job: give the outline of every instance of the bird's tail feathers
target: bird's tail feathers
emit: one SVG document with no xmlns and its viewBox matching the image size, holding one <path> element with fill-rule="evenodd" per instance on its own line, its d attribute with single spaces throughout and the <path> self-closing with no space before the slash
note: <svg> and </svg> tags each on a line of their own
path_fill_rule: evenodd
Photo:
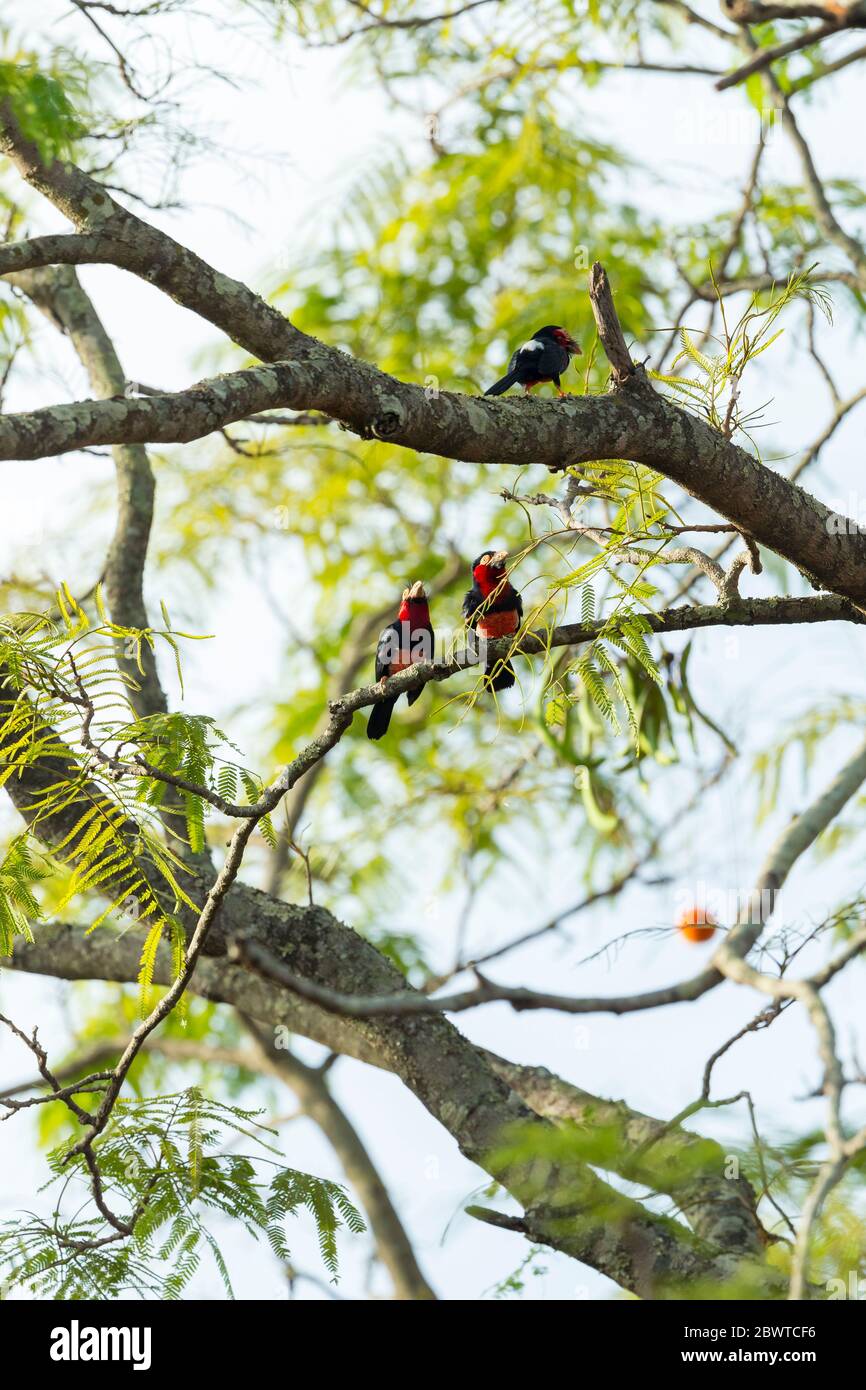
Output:
<svg viewBox="0 0 866 1390">
<path fill-rule="evenodd" d="M 485 396 L 497 396 L 505 393 L 516 381 L 516 376 L 512 373 L 508 373 L 484 392 Z"/>
<path fill-rule="evenodd" d="M 387 699 L 379 702 L 372 707 L 367 726 L 367 735 L 370 740 L 377 740 L 382 738 L 387 731 L 389 726 L 396 699 Z"/>
<path fill-rule="evenodd" d="M 485 673 L 489 680 L 490 686 L 493 691 L 500 691 L 513 687 L 516 678 L 514 669 L 510 661 L 504 662 L 499 661 L 485 668 Z"/>
</svg>

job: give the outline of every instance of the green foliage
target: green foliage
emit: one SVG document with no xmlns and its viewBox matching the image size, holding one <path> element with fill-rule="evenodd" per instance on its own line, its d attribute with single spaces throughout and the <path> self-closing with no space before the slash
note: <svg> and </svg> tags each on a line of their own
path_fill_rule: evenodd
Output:
<svg viewBox="0 0 866 1390">
<path fill-rule="evenodd" d="M 515 1270 L 496 1282 L 486 1293 L 496 1301 L 512 1297 L 520 1297 L 527 1291 L 527 1278 L 543 1278 L 548 1272 L 548 1267 L 540 1262 L 544 1247 L 532 1246 L 526 1253 Z"/>
<path fill-rule="evenodd" d="M 0 1271 L 6 1289 L 26 1288 L 39 1297 L 60 1299 L 150 1297 L 168 1300 L 180 1298 L 209 1251 L 228 1297 L 234 1296 L 228 1267 L 206 1218 L 213 1212 L 238 1223 L 257 1240 L 264 1238 L 279 1262 L 291 1263 L 285 1223 L 305 1210 L 315 1222 L 323 1264 L 332 1280 L 338 1277 L 337 1237 L 342 1227 L 352 1235 L 364 1231 L 364 1222 L 340 1185 L 283 1166 L 253 1111 L 215 1102 L 193 1086 L 181 1092 L 149 1099 L 117 1101 L 110 1126 L 95 1147 L 107 1205 L 129 1212 L 132 1235 L 120 1238 L 98 1210 L 80 1207 L 81 1190 L 89 1188 L 89 1172 L 82 1156 L 70 1156 L 71 1141 L 55 1149 L 48 1158 L 53 1176 L 49 1185 L 60 1190 L 60 1205 L 53 1221 L 23 1214 L 0 1225 Z M 237 1150 L 238 1141 L 252 1145 L 251 1153 Z"/>
<path fill-rule="evenodd" d="M 762 419 L 763 408 L 744 412 L 739 405 L 742 379 L 747 368 L 779 339 L 784 329 L 772 330 L 780 315 L 798 299 L 818 308 L 832 322 L 832 302 L 823 286 L 812 278 L 813 266 L 807 270 L 794 274 L 781 289 L 754 295 L 737 319 L 729 326 L 724 296 L 719 291 L 710 268 L 713 285 L 716 289 L 723 332 L 720 336 L 712 335 L 710 340 L 722 349 L 715 353 L 704 352 L 695 343 L 687 327 L 680 328 L 682 349 L 668 373 L 650 372 L 651 376 L 669 389 L 677 403 L 705 417 L 712 426 L 730 438 L 738 429 L 746 433 Z M 683 361 L 691 363 L 695 374 L 689 377 L 677 375 L 675 369 Z"/>
<path fill-rule="evenodd" d="M 33 863 L 33 857 L 25 836 L 17 836 L 11 843 L 0 866 L 0 957 L 11 955 L 15 937 L 20 936 L 29 941 L 33 940 L 30 922 L 39 915 L 39 906 L 31 888 L 32 884 L 41 880 L 46 875 Z"/>
<path fill-rule="evenodd" d="M 568 699 L 588 697 L 596 709 L 617 734 L 621 731 L 615 703 L 617 697 L 625 711 L 636 749 L 640 752 L 640 712 L 631 697 L 629 674 L 633 677 L 635 667 L 656 683 L 661 678 L 643 637 L 652 629 L 639 612 L 626 610 L 614 613 L 607 619 L 598 637 L 588 645 L 568 669 L 576 675 L 580 684 L 580 693 L 576 696 L 566 695 Z M 622 664 L 613 658 L 608 650 L 608 644 L 624 652 L 627 660 Z M 608 681 L 613 693 L 608 693 Z"/>
<path fill-rule="evenodd" d="M 164 879 L 176 907 L 194 905 L 177 878 L 184 865 L 146 825 L 130 818 L 141 807 L 90 753 L 98 730 L 106 738 L 111 732 L 110 712 L 118 707 L 129 709 L 127 681 L 117 671 L 111 647 L 99 639 L 119 636 L 113 627 L 91 630 L 83 612 L 60 595 L 60 623 L 41 616 L 3 624 L 0 634 L 0 667 L 4 674 L 4 697 L 0 706 L 0 743 L 5 757 L 1 781 L 20 780 L 30 767 L 40 766 L 46 758 L 56 759 L 54 780 L 41 782 L 28 803 L 29 836 L 49 841 L 53 860 L 68 870 L 67 884 L 59 905 L 61 909 L 83 894 L 99 890 L 110 893 L 110 906 L 91 924 L 96 927 L 115 906 L 135 900 L 140 921 L 152 917 L 167 923 L 168 914 L 142 865 L 143 860 Z"/>
<path fill-rule="evenodd" d="M 545 889 L 564 846 L 570 873 L 591 885 L 631 859 L 659 826 L 648 790 L 680 759 L 689 775 L 728 737 L 697 702 L 696 645 L 652 637 L 645 616 L 667 606 L 684 570 L 668 567 L 680 497 L 652 471 L 623 460 L 595 460 L 570 471 L 582 488 L 572 518 L 600 530 L 604 543 L 558 530 L 555 511 L 517 506 L 501 489 L 554 496 L 547 471 L 472 468 L 326 429 L 243 425 L 244 462 L 217 438 L 156 459 L 161 509 L 150 550 L 160 589 L 193 612 L 205 586 L 222 598 L 232 562 L 249 575 L 281 575 L 275 596 L 264 583 L 257 598 L 275 611 L 285 660 L 273 693 L 256 692 L 257 765 L 283 765 L 316 731 L 328 698 L 371 677 L 377 624 L 411 575 L 434 585 L 434 623 L 454 634 L 471 556 L 492 542 L 511 550 L 530 628 L 577 620 L 600 625 L 594 642 L 517 665 L 521 689 L 495 702 L 469 673 L 399 709 L 389 740 L 371 749 L 359 718 L 312 788 L 298 833 L 309 850 L 317 900 L 339 909 L 417 984 L 433 973 L 418 919 L 444 902 L 431 951 L 451 951 L 452 900 L 504 885 Z M 676 364 L 656 378 L 676 401 L 747 444 L 761 411 L 730 397 L 759 378 L 783 322 L 796 330 L 827 300 L 802 266 L 839 264 L 841 252 L 828 247 L 807 186 L 772 178 L 766 161 L 737 246 L 727 245 L 740 197 L 715 180 L 712 215 L 648 212 L 638 189 L 643 170 L 612 144 L 597 86 L 632 79 L 603 62 L 608 51 L 624 62 L 687 51 L 687 27 L 673 5 L 547 0 L 532 10 L 507 2 L 413 29 L 413 0 L 382 0 L 389 25 L 343 43 L 348 81 L 371 76 L 426 116 L 431 92 L 444 101 L 425 147 L 394 140 L 337 205 L 330 190 L 296 270 L 262 268 L 276 303 L 303 327 L 431 390 L 479 391 L 500 373 L 511 349 L 544 321 L 567 323 L 586 351 L 565 382 L 571 391 L 603 392 L 607 368 L 595 342 L 584 271 L 596 257 L 606 264 L 635 359 L 649 357 L 671 330 L 688 283 L 706 289 L 709 267 L 724 267 L 724 279 L 780 273 L 780 287 L 752 298 L 705 341 L 689 315 Z M 134 917 L 142 940 L 140 991 L 90 990 L 84 1038 L 112 1037 L 152 1004 L 154 953 L 167 936 L 179 970 L 184 944 L 178 916 L 190 909 L 188 860 L 222 839 L 223 819 L 204 797 L 144 772 L 135 759 L 233 802 L 258 800 L 262 787 L 210 713 L 136 717 L 134 681 L 116 675 L 115 648 L 141 665 L 146 649 L 176 657 L 182 639 L 163 612 L 164 628 L 137 632 L 112 625 L 98 595 L 77 605 L 66 591 L 49 617 L 11 619 L 2 631 L 0 738 L 9 788 L 50 757 L 61 762 L 0 867 L 0 954 L 58 906 L 101 930 L 118 914 Z M 25 1226 L 18 1273 L 61 1295 L 180 1294 L 207 1242 L 189 1211 L 221 1210 L 271 1238 L 269 1211 L 313 1210 L 329 1262 L 340 1201 L 289 1170 L 275 1186 L 209 1145 L 217 1120 L 192 1090 L 180 1104 L 183 1121 L 146 1098 L 176 1083 L 156 1053 L 139 1056 L 127 1083 L 145 1109 L 123 1113 L 121 1135 L 141 1126 L 164 1169 L 148 1217 L 135 1240 L 59 1259 L 48 1224 Z M 112 181 L 127 148 L 137 193 L 156 130 L 160 168 L 177 152 L 164 110 L 134 119 L 112 63 L 90 69 L 45 41 L 41 56 L 15 51 L 0 64 L 0 90 L 48 160 L 76 153 Z M 794 757 L 816 774 L 830 739 L 862 724 L 862 704 L 848 696 L 827 711 L 816 705 L 756 761 L 762 813 L 778 802 Z M 299 0 L 294 5 L 243 4 L 244 19 L 329 42 L 365 25 L 361 9 L 342 0 Z M 798 1203 L 820 1157 L 816 1133 L 801 1143 L 740 1151 L 748 1173 Z M 556 1137 L 544 1161 L 620 1162 L 624 1140 L 615 1127 L 597 1124 L 581 1139 Z M 830 1205 L 817 1239 L 819 1264 L 850 1257 L 861 1220 Z M 82 708 L 70 657 L 94 704 L 93 741 L 137 768 L 118 779 L 81 744 Z M 195 1002 L 163 1027 L 220 1042 L 228 1012 Z M 407 894 L 405 868 L 421 839 L 437 848 L 428 903 Z M 783 88 L 804 91 L 822 77 L 821 51 L 809 49 L 778 69 Z M 131 1211 L 143 1194 L 122 1169 L 123 1146 L 114 1130 L 104 1146 L 115 1194 Z M 1 590 L 15 613 L 52 602 L 39 576 L 13 577 Z M 4 352 L 27 343 L 30 311 L 16 299 L 0 307 Z M 865 196 L 854 179 L 827 181 L 829 203 L 860 220 Z M 834 850 L 862 835 L 862 801 L 821 842 Z M 235 1097 L 253 1083 L 239 1068 L 201 1071 Z M 305 867 L 295 855 L 281 887 L 288 897 L 306 901 Z M 40 1109 L 45 1138 L 72 1121 L 59 1105 Z M 768 121 L 767 96 L 757 77 L 742 98 Z M 85 491 L 68 533 L 83 535 L 95 498 Z M 504 1294 L 521 1295 L 530 1263 L 500 1284 Z M 830 923 L 843 935 L 858 910 L 853 900 Z M 843 284 L 846 306 L 862 314 L 862 292 Z M 4 215 L 20 192 L 12 181 L 0 194 Z M 96 1239 L 106 1228 L 94 1214 L 80 1233 Z M 36 852 L 34 838 L 50 830 L 51 856 Z M 261 853 L 274 841 L 274 826 L 263 822 Z M 170 1285 L 158 1258 L 178 1262 Z"/>
<path fill-rule="evenodd" d="M 89 918 L 92 931 L 121 911 L 145 930 L 140 976 L 142 1009 L 148 1008 L 156 950 L 165 933 L 171 941 L 176 971 L 182 967 L 185 946 L 178 914 L 199 909 L 184 883 L 189 871 L 184 856 L 203 849 L 206 803 L 200 794 L 186 791 L 179 805 L 159 773 L 179 775 L 210 791 L 215 780 L 238 779 L 248 802 L 256 801 L 263 787 L 258 777 L 231 762 L 215 770 L 217 754 L 226 742 L 211 718 L 177 714 L 138 719 L 133 708 L 135 681 L 116 667 L 115 646 L 120 643 L 141 669 L 142 650 L 163 641 L 177 658 L 179 633 L 166 629 L 137 631 L 108 622 L 98 590 L 94 601 L 102 621 L 95 627 L 66 587 L 58 592 L 56 614 L 23 616 L 0 623 L 0 671 L 3 675 L 3 697 L 0 703 L 1 784 L 36 776 L 27 801 L 28 829 L 14 840 L 0 868 L 0 951 L 10 953 L 13 935 L 30 932 L 26 919 L 39 916 L 39 903 L 28 885 L 48 875 L 32 866 L 33 845 L 50 845 L 50 861 L 64 876 L 64 887 L 53 905 L 57 912 L 98 895 L 105 905 Z M 154 771 L 138 771 L 141 757 Z M 51 777 L 39 773 L 49 759 Z"/>
<path fill-rule="evenodd" d="M 35 143 L 43 158 L 49 163 L 73 152 L 74 144 L 85 134 L 85 126 L 77 114 L 74 103 L 84 97 L 84 83 L 81 69 L 69 67 L 62 73 L 42 70 L 37 60 L 30 55 L 19 53 L 12 58 L 0 58 L 0 101 L 8 104 L 25 137 Z"/>
<path fill-rule="evenodd" d="M 146 1047 L 139 1052 L 127 1076 L 125 1091 L 140 1099 L 176 1090 L 179 1070 L 185 1082 L 210 1095 L 249 1107 L 267 1104 L 274 1109 L 278 1104 L 279 1085 L 246 1066 L 209 1059 L 207 1046 L 243 1054 L 244 1036 L 235 1011 L 187 995 L 160 1025 L 158 1039 L 168 1047 Z M 100 1067 L 115 1066 L 128 1039 L 140 1020 L 141 1006 L 140 991 L 133 986 L 98 984 L 73 985 L 70 997 L 70 1024 L 75 1038 L 65 1053 L 52 1054 L 52 1062 L 72 1083 L 92 1074 L 93 1067 L 86 1057 L 92 1047 L 114 1042 Z M 40 1143 L 47 1148 L 57 1147 L 63 1137 L 80 1138 L 80 1124 L 64 1105 L 43 1104 L 36 1111 Z M 178 1040 L 187 1048 L 200 1046 L 201 1057 L 173 1058 L 170 1048 Z M 99 1096 L 77 1094 L 78 1102 L 92 1110 Z"/>
</svg>

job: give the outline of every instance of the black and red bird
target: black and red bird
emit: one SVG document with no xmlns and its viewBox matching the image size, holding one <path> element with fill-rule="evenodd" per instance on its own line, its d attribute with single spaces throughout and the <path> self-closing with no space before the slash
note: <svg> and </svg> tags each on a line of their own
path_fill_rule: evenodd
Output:
<svg viewBox="0 0 866 1390">
<path fill-rule="evenodd" d="M 495 640 L 515 633 L 520 625 L 523 613 L 522 598 L 510 583 L 506 571 L 507 551 L 484 551 L 472 565 L 473 587 L 465 594 L 462 611 L 465 621 L 483 640 Z M 514 686 L 515 672 L 510 660 L 499 658 L 486 661 L 485 673 L 494 692 Z"/>
<path fill-rule="evenodd" d="M 375 677 L 380 682 L 419 661 L 428 661 L 434 658 L 434 635 L 430 620 L 428 600 L 423 583 L 416 580 L 412 585 L 404 589 L 397 619 L 381 632 L 376 652 Z M 399 696 L 377 702 L 372 708 L 367 725 L 367 737 L 373 740 L 379 739 L 387 732 L 394 707 Z M 422 686 L 406 691 L 408 705 L 412 705 L 422 692 Z"/>
<path fill-rule="evenodd" d="M 560 397 L 565 395 L 561 388 L 560 377 L 567 369 L 572 356 L 581 353 L 581 348 L 571 335 L 561 326 L 547 325 L 540 329 L 512 355 L 507 374 L 495 383 L 484 394 L 488 396 L 502 395 L 514 384 L 522 385 L 526 394 L 530 393 L 535 386 L 547 382 L 553 382 Z"/>
</svg>

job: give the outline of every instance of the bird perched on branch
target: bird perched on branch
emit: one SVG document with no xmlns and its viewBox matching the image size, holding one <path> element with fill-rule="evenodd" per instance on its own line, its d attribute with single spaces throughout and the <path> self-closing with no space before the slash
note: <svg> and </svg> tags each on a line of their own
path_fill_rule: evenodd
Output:
<svg viewBox="0 0 866 1390">
<path fill-rule="evenodd" d="M 484 640 L 495 640 L 515 633 L 519 628 L 523 612 L 522 598 L 510 583 L 506 571 L 507 551 L 485 551 L 474 561 L 472 566 L 473 586 L 465 595 L 462 609 L 465 622 Z M 494 692 L 514 686 L 515 672 L 510 660 L 501 658 L 489 658 L 485 664 L 485 673 Z"/>
<path fill-rule="evenodd" d="M 377 681 L 381 682 L 419 661 L 431 661 L 434 656 L 434 635 L 430 620 L 428 600 L 423 583 L 416 580 L 411 586 L 404 589 L 397 619 L 381 632 L 375 657 L 375 673 Z M 367 726 L 367 737 L 373 740 L 379 739 L 387 732 L 394 707 L 399 696 L 379 701 L 372 707 Z M 406 691 L 408 705 L 412 705 L 420 696 L 423 686 Z"/>
<path fill-rule="evenodd" d="M 563 327 L 548 325 L 540 329 L 512 355 L 507 374 L 495 383 L 484 394 L 488 396 L 502 395 L 514 384 L 522 385 L 526 394 L 530 394 L 534 387 L 545 382 L 553 382 L 560 397 L 567 394 L 561 390 L 560 377 L 568 368 L 571 356 L 581 353 L 581 348 L 573 338 Z"/>
</svg>

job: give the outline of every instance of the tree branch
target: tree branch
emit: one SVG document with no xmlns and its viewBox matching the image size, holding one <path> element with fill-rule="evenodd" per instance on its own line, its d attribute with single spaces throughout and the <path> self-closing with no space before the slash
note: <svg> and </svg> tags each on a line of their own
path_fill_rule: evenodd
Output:
<svg viewBox="0 0 866 1390">
<path fill-rule="evenodd" d="M 591 266 L 589 281 L 589 295 L 600 341 L 611 367 L 614 385 L 621 386 L 636 373 L 637 369 L 632 361 L 615 307 L 607 273 L 598 261 Z"/>
<path fill-rule="evenodd" d="M 604 1101 L 543 1068 L 518 1064 L 484 1051 L 492 1067 L 539 1115 L 560 1124 L 577 1126 L 582 1132 L 603 1131 L 611 1140 L 610 1148 L 617 1173 L 631 1181 L 668 1194 L 674 1199 L 697 1234 L 719 1248 L 759 1254 L 768 1241 L 757 1214 L 754 1193 L 746 1178 L 728 1176 L 728 1156 L 720 1144 L 631 1109 L 623 1101 Z"/>
<path fill-rule="evenodd" d="M 382 1016 L 401 1018 L 441 1012 L 458 1013 L 492 1002 L 507 1002 L 517 1011 L 550 1009 L 570 1014 L 608 1012 L 619 1015 L 695 1000 L 720 984 L 726 975 L 736 978 L 733 961 L 743 961 L 773 914 L 780 891 L 794 865 L 835 818 L 866 779 L 866 744 L 862 745 L 808 809 L 793 819 L 774 844 L 759 872 L 755 887 L 741 906 L 738 918 L 706 970 L 678 984 L 634 995 L 607 997 L 576 997 L 498 984 L 475 972 L 478 983 L 474 987 L 436 999 L 405 989 L 364 996 L 335 989 L 288 966 L 249 932 L 236 936 L 229 946 L 229 957 L 326 1010 L 354 1019 L 369 1019 Z"/>
<path fill-rule="evenodd" d="M 596 459 L 627 457 L 660 471 L 796 566 L 815 583 L 860 602 L 866 600 L 866 539 L 851 522 L 830 535 L 835 517 L 814 498 L 767 469 L 700 418 L 661 398 L 639 374 L 629 375 L 613 317 L 605 313 L 605 333 L 623 384 L 615 393 L 554 403 L 476 398 L 443 392 L 434 400 L 424 388 L 404 383 L 305 335 L 245 286 L 215 271 L 193 253 L 122 208 L 95 181 L 62 160 L 46 167 L 7 111 L 2 113 L 1 147 L 28 180 L 55 203 L 83 231 L 104 238 L 106 259 L 149 280 L 271 365 L 229 374 L 175 395 L 73 404 L 0 419 L 0 457 L 35 458 L 102 443 L 184 442 L 271 407 L 320 410 L 361 435 L 468 462 L 520 465 L 535 461 L 557 470 Z"/>
<path fill-rule="evenodd" d="M 673 1194 L 693 1226 L 730 1258 L 753 1253 L 762 1242 L 753 1217 L 754 1203 L 732 1183 L 716 1187 L 715 1147 L 700 1151 L 700 1138 L 680 1135 L 659 1121 L 629 1110 L 622 1102 L 606 1102 L 537 1069 L 520 1067 L 486 1053 L 477 1053 L 478 1060 L 554 1122 L 566 1118 L 594 1130 L 593 1105 L 598 1105 L 598 1128 L 617 1127 L 625 1146 L 604 1145 L 614 1170 Z M 193 991 L 216 1001 L 233 1003 L 263 1022 L 294 1030 L 332 1049 L 397 1073 L 436 1115 L 465 1147 L 465 1127 L 474 1126 L 469 1096 L 485 1097 L 485 1085 L 465 1049 L 475 1050 L 448 1024 L 445 1036 L 426 1036 L 429 1019 L 396 1026 L 384 1020 L 362 1024 L 323 1013 L 298 998 L 220 960 L 201 958 L 190 986 Z M 333 921 L 323 909 L 297 909 L 237 884 L 242 902 L 227 900 L 225 908 L 263 933 L 266 925 L 273 937 L 279 919 L 286 925 L 277 935 L 308 970 L 311 949 L 326 978 L 354 977 L 360 989 L 388 977 L 392 988 L 406 988 L 401 976 L 362 939 Z M 86 938 L 83 928 L 42 927 L 34 943 L 18 942 L 13 957 L 13 968 L 71 978 L 102 978 L 135 981 L 138 964 L 137 944 L 128 937 L 112 939 L 105 930 Z M 659 1142 L 658 1162 L 633 1169 L 633 1155 L 649 1138 Z M 167 950 L 158 951 L 154 978 L 161 983 L 172 979 Z M 691 1165 L 702 1151 L 707 1160 L 706 1187 L 701 1197 L 700 1178 Z M 577 1257 L 610 1271 L 611 1254 L 601 1261 L 586 1246 Z M 725 1200 L 714 1221 L 709 1206 L 716 1198 Z M 563 1107 L 559 1111 L 549 1098 L 557 1092 Z M 764 1293 L 780 1292 L 770 1279 Z M 438 1114 L 436 1097 L 440 1097 L 445 1117 Z M 546 1240 L 536 1227 L 530 1238 Z M 508 1125 L 519 1117 L 507 1109 Z"/>
<path fill-rule="evenodd" d="M 753 74 L 764 70 L 779 59 L 817 44 L 828 37 L 854 27 L 863 27 L 866 19 L 846 19 L 840 16 L 835 16 L 816 26 L 785 41 L 761 48 L 754 57 L 720 79 L 714 84 L 717 91 L 723 91 L 739 84 Z"/>
</svg>

